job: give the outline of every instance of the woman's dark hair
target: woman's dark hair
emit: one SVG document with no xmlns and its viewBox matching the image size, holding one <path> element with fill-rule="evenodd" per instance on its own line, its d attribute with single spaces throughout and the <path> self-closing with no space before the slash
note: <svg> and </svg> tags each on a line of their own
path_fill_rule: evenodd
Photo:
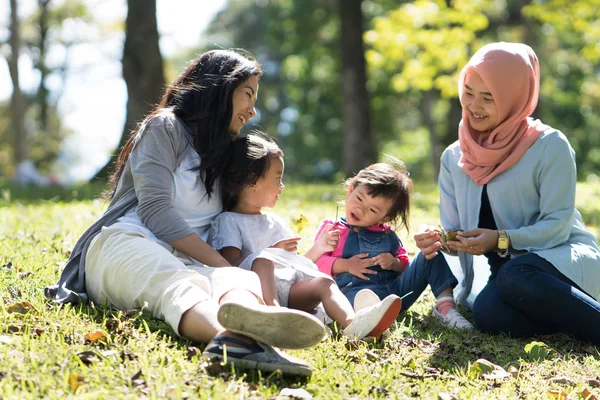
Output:
<svg viewBox="0 0 600 400">
<path fill-rule="evenodd" d="M 224 210 L 228 211 L 233 209 L 238 202 L 241 191 L 246 187 L 256 184 L 259 179 L 265 175 L 271 164 L 271 160 L 275 158 L 283 157 L 283 152 L 270 136 L 260 131 L 252 131 L 248 136 L 234 141 L 232 145 L 231 160 L 227 166 L 221 180 L 223 204 Z"/>
<path fill-rule="evenodd" d="M 409 177 L 409 173 L 403 162 L 393 157 L 388 155 L 386 162 L 373 164 L 361 170 L 353 177 L 346 180 L 345 185 L 347 189 L 352 189 L 362 185 L 366 189 L 369 196 L 374 197 L 382 196 L 393 201 L 392 206 L 386 216 L 393 224 L 397 224 L 399 218 L 401 222 L 400 227 L 404 226 L 408 231 L 409 227 L 410 195 L 412 191 L 413 185 L 412 181 Z"/>
<path fill-rule="evenodd" d="M 124 168 L 133 148 L 137 135 L 151 119 L 160 113 L 162 109 L 168 108 L 185 123 L 190 131 L 192 144 L 202 160 L 198 170 L 210 198 L 215 181 L 221 176 L 230 158 L 229 147 L 234 137 L 228 132 L 233 113 L 232 98 L 234 90 L 242 83 L 252 76 L 261 76 L 262 67 L 249 52 L 242 50 L 214 50 L 204 53 L 190 64 L 172 83 L 164 92 L 157 106 L 136 128 L 118 156 L 114 173 L 110 180 L 114 192 Z"/>
</svg>

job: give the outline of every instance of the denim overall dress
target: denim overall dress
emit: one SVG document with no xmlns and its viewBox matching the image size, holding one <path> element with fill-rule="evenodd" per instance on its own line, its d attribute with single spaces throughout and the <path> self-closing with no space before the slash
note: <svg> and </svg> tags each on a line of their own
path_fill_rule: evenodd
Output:
<svg viewBox="0 0 600 400">
<path fill-rule="evenodd" d="M 334 278 L 338 286 L 352 305 L 356 294 L 360 289 L 370 289 L 382 299 L 391 294 L 403 297 L 403 309 L 408 309 L 419 297 L 428 285 L 436 297 L 445 289 L 456 286 L 457 282 L 448 265 L 443 255 L 439 255 L 429 261 L 419 252 L 402 273 L 390 270 L 384 270 L 378 264 L 369 268 L 378 274 L 367 275 L 369 280 L 362 279 L 347 272 L 339 274 Z M 350 229 L 342 253 L 342 258 L 346 259 L 362 253 L 368 253 L 369 258 L 385 252 L 395 255 L 402 244 L 395 232 L 391 230 L 379 231 L 372 231 L 367 228 L 355 227 L 348 224 L 343 217 L 339 221 Z"/>
</svg>

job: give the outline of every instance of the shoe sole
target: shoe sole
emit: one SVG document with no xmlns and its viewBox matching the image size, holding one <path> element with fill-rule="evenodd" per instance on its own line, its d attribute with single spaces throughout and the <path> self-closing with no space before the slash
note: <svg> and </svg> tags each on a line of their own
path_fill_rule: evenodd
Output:
<svg viewBox="0 0 600 400">
<path fill-rule="evenodd" d="M 239 368 L 243 368 L 262 371 L 267 372 L 274 372 L 279 370 L 282 373 L 288 375 L 303 376 L 308 377 L 312 375 L 312 370 L 308 367 L 300 365 L 280 364 L 272 363 L 268 363 L 257 361 L 241 360 L 228 358 L 228 362 Z"/>
<path fill-rule="evenodd" d="M 374 329 L 369 333 L 365 336 L 377 337 L 389 328 L 396 319 L 401 309 L 402 301 L 399 297 L 393 300 L 393 301 L 386 311 L 384 315 Z"/>
<path fill-rule="evenodd" d="M 320 342 L 326 334 L 325 327 L 317 318 L 301 311 L 281 307 L 261 306 L 251 308 L 237 303 L 227 303 L 220 306 L 217 316 L 219 322 L 223 327 L 231 332 L 247 336 L 257 341 L 274 347 L 286 349 L 300 349 L 313 346 Z"/>
</svg>

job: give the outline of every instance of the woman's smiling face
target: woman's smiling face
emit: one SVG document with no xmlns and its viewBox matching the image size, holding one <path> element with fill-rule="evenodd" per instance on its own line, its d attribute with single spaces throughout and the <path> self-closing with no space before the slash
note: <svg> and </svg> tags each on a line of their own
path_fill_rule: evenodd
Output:
<svg viewBox="0 0 600 400">
<path fill-rule="evenodd" d="M 258 92 L 258 75 L 253 75 L 239 85 L 234 91 L 232 97 L 232 115 L 229 128 L 229 132 L 234 135 L 238 135 L 241 129 L 245 123 L 256 115 L 255 104 Z"/>
<path fill-rule="evenodd" d="M 467 115 L 469 125 L 474 129 L 483 133 L 490 133 L 498 124 L 498 112 L 496 103 L 490 91 L 480 76 L 474 71 L 469 71 L 465 78 L 464 85 L 460 101 L 464 111 Z"/>
</svg>

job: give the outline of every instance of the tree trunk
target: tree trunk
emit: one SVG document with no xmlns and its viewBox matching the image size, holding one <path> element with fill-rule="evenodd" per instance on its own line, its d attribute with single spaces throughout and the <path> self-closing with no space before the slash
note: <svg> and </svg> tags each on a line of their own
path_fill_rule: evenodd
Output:
<svg viewBox="0 0 600 400">
<path fill-rule="evenodd" d="M 361 6 L 362 0 L 339 0 L 339 11 L 341 22 L 342 98 L 342 107 L 344 138 L 343 147 L 343 168 L 346 176 L 350 176 L 363 168 L 376 161 L 377 157 L 374 137 L 371 131 L 370 120 L 369 95 L 366 86 L 366 63 L 364 55 L 364 49 L 363 34 L 364 26 Z"/>
<path fill-rule="evenodd" d="M 433 113 L 433 108 L 435 107 L 436 93 L 434 90 L 430 90 L 422 92 L 420 103 L 420 111 L 423 122 L 429 133 L 431 163 L 433 164 L 435 178 L 439 172 L 440 164 L 439 154 L 440 156 L 440 139 L 437 131 L 436 122 Z"/>
<path fill-rule="evenodd" d="M 152 110 L 165 86 L 163 62 L 159 47 L 159 37 L 156 16 L 156 0 L 128 0 L 128 11 L 126 21 L 126 35 L 122 59 L 123 75 L 128 90 L 127 112 L 125 124 L 117 152 L 121 149 L 140 120 Z M 108 163 L 96 174 L 95 179 L 107 179 L 113 168 L 113 156 Z"/>
<path fill-rule="evenodd" d="M 10 42 L 11 53 L 8 62 L 9 69 L 13 86 L 13 90 L 11 98 L 12 127 L 13 131 L 13 161 L 15 166 L 22 161 L 27 158 L 27 154 L 25 122 L 25 103 L 23 94 L 20 87 L 18 64 L 21 43 L 20 34 L 20 24 L 18 18 L 17 0 L 10 0 L 11 7 L 10 24 Z"/>
<path fill-rule="evenodd" d="M 40 114 L 39 118 L 41 131 L 46 131 L 48 127 L 48 90 L 46 86 L 46 78 L 49 72 L 46 62 L 46 41 L 48 30 L 48 7 L 50 0 L 39 0 L 38 3 L 41 9 L 39 19 L 40 34 L 39 37 L 39 56 L 37 64 L 37 67 L 40 72 L 40 85 L 38 89 L 37 98 L 40 109 Z"/>
</svg>

